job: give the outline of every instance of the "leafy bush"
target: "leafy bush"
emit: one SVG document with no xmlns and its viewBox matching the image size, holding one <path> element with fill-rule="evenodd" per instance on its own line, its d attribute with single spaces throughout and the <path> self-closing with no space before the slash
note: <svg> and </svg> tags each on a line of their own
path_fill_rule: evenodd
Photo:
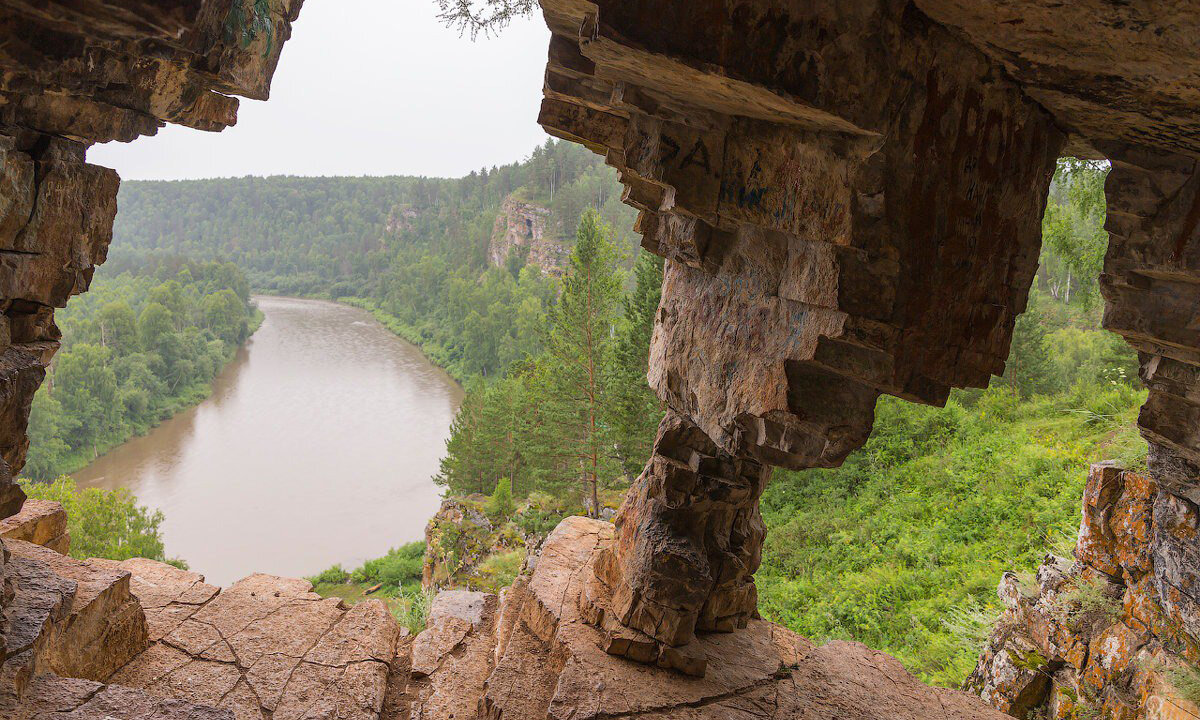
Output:
<svg viewBox="0 0 1200 720">
<path fill-rule="evenodd" d="M 492 494 L 484 505 L 484 512 L 492 521 L 506 520 L 513 514 L 515 507 L 512 496 L 510 479 L 506 477 L 499 480 Z"/>
<path fill-rule="evenodd" d="M 307 578 L 314 586 L 321 585 L 328 585 L 345 584 L 349 579 L 350 575 L 340 564 L 336 564 L 314 576 Z"/>
<path fill-rule="evenodd" d="M 80 491 L 70 476 L 61 476 L 51 484 L 25 480 L 20 484 L 28 497 L 59 502 L 67 513 L 71 556 L 82 559 L 93 557 L 121 560 L 138 557 L 167 562 L 185 569 L 187 565 L 182 560 L 166 558 L 160 527 L 165 518 L 161 511 L 152 511 L 136 503 L 136 498 L 126 489 L 111 491 L 91 488 Z"/>
<path fill-rule="evenodd" d="M 386 586 L 399 587 L 406 582 L 421 582 L 425 546 L 423 542 L 417 541 L 392 549 L 384 556 L 365 562 L 362 566 L 351 573 L 349 578 L 351 582 L 368 584 L 381 583 Z"/>
</svg>

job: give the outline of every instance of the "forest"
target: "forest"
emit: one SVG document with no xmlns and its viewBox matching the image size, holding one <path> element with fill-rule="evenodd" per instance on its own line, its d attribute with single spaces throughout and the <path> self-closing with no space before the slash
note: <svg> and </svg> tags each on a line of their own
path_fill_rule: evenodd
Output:
<svg viewBox="0 0 1200 720">
<path fill-rule="evenodd" d="M 232 263 L 202 262 L 159 256 L 153 258 L 115 259 L 95 277 L 91 289 L 55 314 L 63 335 L 62 346 L 49 367 L 46 381 L 34 398 L 29 427 L 30 449 L 23 475 L 43 482 L 82 468 L 98 456 L 209 395 L 211 382 L 262 320 L 250 302 L 250 283 Z"/>
<path fill-rule="evenodd" d="M 537 349 L 540 327 L 554 295 L 554 283 L 533 265 L 522 268 L 518 256 L 504 267 L 492 267 L 487 256 L 501 202 L 510 196 L 548 209 L 547 232 L 569 252 L 581 213 L 592 207 L 615 232 L 618 265 L 626 271 L 632 266 L 636 237 L 632 231 L 634 211 L 621 203 L 615 172 L 588 150 L 572 143 L 549 140 L 522 162 L 481 170 L 456 180 L 415 177 L 355 178 L 312 178 L 282 177 L 160 182 L 128 182 L 122 186 L 113 244 L 113 257 L 166 254 L 235 263 L 258 292 L 343 299 L 375 311 L 379 319 L 461 380 L 496 374 Z"/>
</svg>

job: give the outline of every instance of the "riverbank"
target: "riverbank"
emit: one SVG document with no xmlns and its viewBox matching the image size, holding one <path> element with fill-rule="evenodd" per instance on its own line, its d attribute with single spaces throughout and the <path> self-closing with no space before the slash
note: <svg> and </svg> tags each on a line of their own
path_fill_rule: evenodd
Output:
<svg viewBox="0 0 1200 720">
<path fill-rule="evenodd" d="M 153 424 L 105 439 L 88 448 L 80 448 L 67 452 L 61 466 L 53 475 L 71 475 L 85 468 L 115 449 L 139 437 L 143 437 L 174 417 L 197 406 L 212 395 L 216 377 L 212 380 L 199 384 L 187 386 L 178 394 L 168 399 L 164 412 Z M 252 319 L 250 334 L 241 344 L 229 348 L 217 376 L 223 373 L 252 339 L 254 333 L 261 327 L 264 317 L 262 312 L 255 309 Z"/>
<path fill-rule="evenodd" d="M 167 552 L 208 573 L 210 583 L 227 584 L 255 571 L 304 577 L 338 562 L 352 568 L 400 543 L 422 539 L 426 521 L 435 513 L 441 500 L 439 488 L 433 483 L 450 426 L 463 392 L 449 374 L 432 364 L 417 347 L 396 336 L 364 310 L 346 304 L 311 299 L 255 296 L 267 317 L 244 355 L 217 381 L 212 396 L 143 437 L 136 438 L 76 474 L 80 487 L 127 488 L 145 505 L 165 512 L 164 536 Z M 213 533 L 213 518 L 220 518 L 222 531 Z"/>
</svg>

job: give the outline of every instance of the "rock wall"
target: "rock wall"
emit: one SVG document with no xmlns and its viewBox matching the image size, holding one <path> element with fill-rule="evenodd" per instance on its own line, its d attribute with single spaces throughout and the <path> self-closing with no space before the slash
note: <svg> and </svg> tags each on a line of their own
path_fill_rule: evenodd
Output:
<svg viewBox="0 0 1200 720">
<path fill-rule="evenodd" d="M 488 251 L 489 260 L 493 266 L 504 267 L 513 252 L 523 256 L 526 263 L 538 267 L 545 274 L 557 276 L 561 274 L 569 251 L 553 236 L 546 235 L 550 213 L 548 209 L 510 197 L 501 204 L 500 211 L 495 221 Z"/>
</svg>

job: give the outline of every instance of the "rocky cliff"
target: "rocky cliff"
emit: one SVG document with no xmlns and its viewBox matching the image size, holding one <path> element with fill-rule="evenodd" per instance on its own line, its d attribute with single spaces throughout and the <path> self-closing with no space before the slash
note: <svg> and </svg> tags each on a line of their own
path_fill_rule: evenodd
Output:
<svg viewBox="0 0 1200 720">
<path fill-rule="evenodd" d="M 614 538 L 610 523 L 577 517 L 565 520 L 551 534 L 530 570 L 499 595 L 457 590 L 443 592 L 434 600 L 426 629 L 414 637 L 398 625 L 378 599 L 347 607 L 339 599 L 316 596 L 307 581 L 255 574 L 223 590 L 205 583 L 201 575 L 152 561 L 77 561 L 34 543 L 12 540 L 6 574 L 15 590 L 8 613 L 24 622 L 6 626 L 7 645 L 19 651 L 0 671 L 0 714 L 11 719 L 134 720 L 443 720 L 651 718 L 689 720 L 728 718 L 844 718 L 850 720 L 920 720 L 933 717 L 997 720 L 1004 717 L 968 693 L 922 686 L 891 658 L 854 643 L 838 642 L 819 647 L 781 627 L 753 619 L 743 633 L 711 635 L 699 644 L 709 667 L 704 679 L 692 679 L 667 669 L 632 664 L 600 651 L 607 634 L 629 642 L 618 626 L 602 631 L 583 621 L 579 599 L 591 564 Z M 61 519 L 61 509 L 45 508 L 10 524 L 33 537 Z"/>
<path fill-rule="evenodd" d="M 547 234 L 547 226 L 550 216 L 550 210 L 539 206 L 510 197 L 505 199 L 496 218 L 488 251 L 489 259 L 493 266 L 504 267 L 515 254 L 517 258 L 540 269 L 545 275 L 560 275 L 569 251 L 558 239 L 554 232 Z"/>
</svg>

